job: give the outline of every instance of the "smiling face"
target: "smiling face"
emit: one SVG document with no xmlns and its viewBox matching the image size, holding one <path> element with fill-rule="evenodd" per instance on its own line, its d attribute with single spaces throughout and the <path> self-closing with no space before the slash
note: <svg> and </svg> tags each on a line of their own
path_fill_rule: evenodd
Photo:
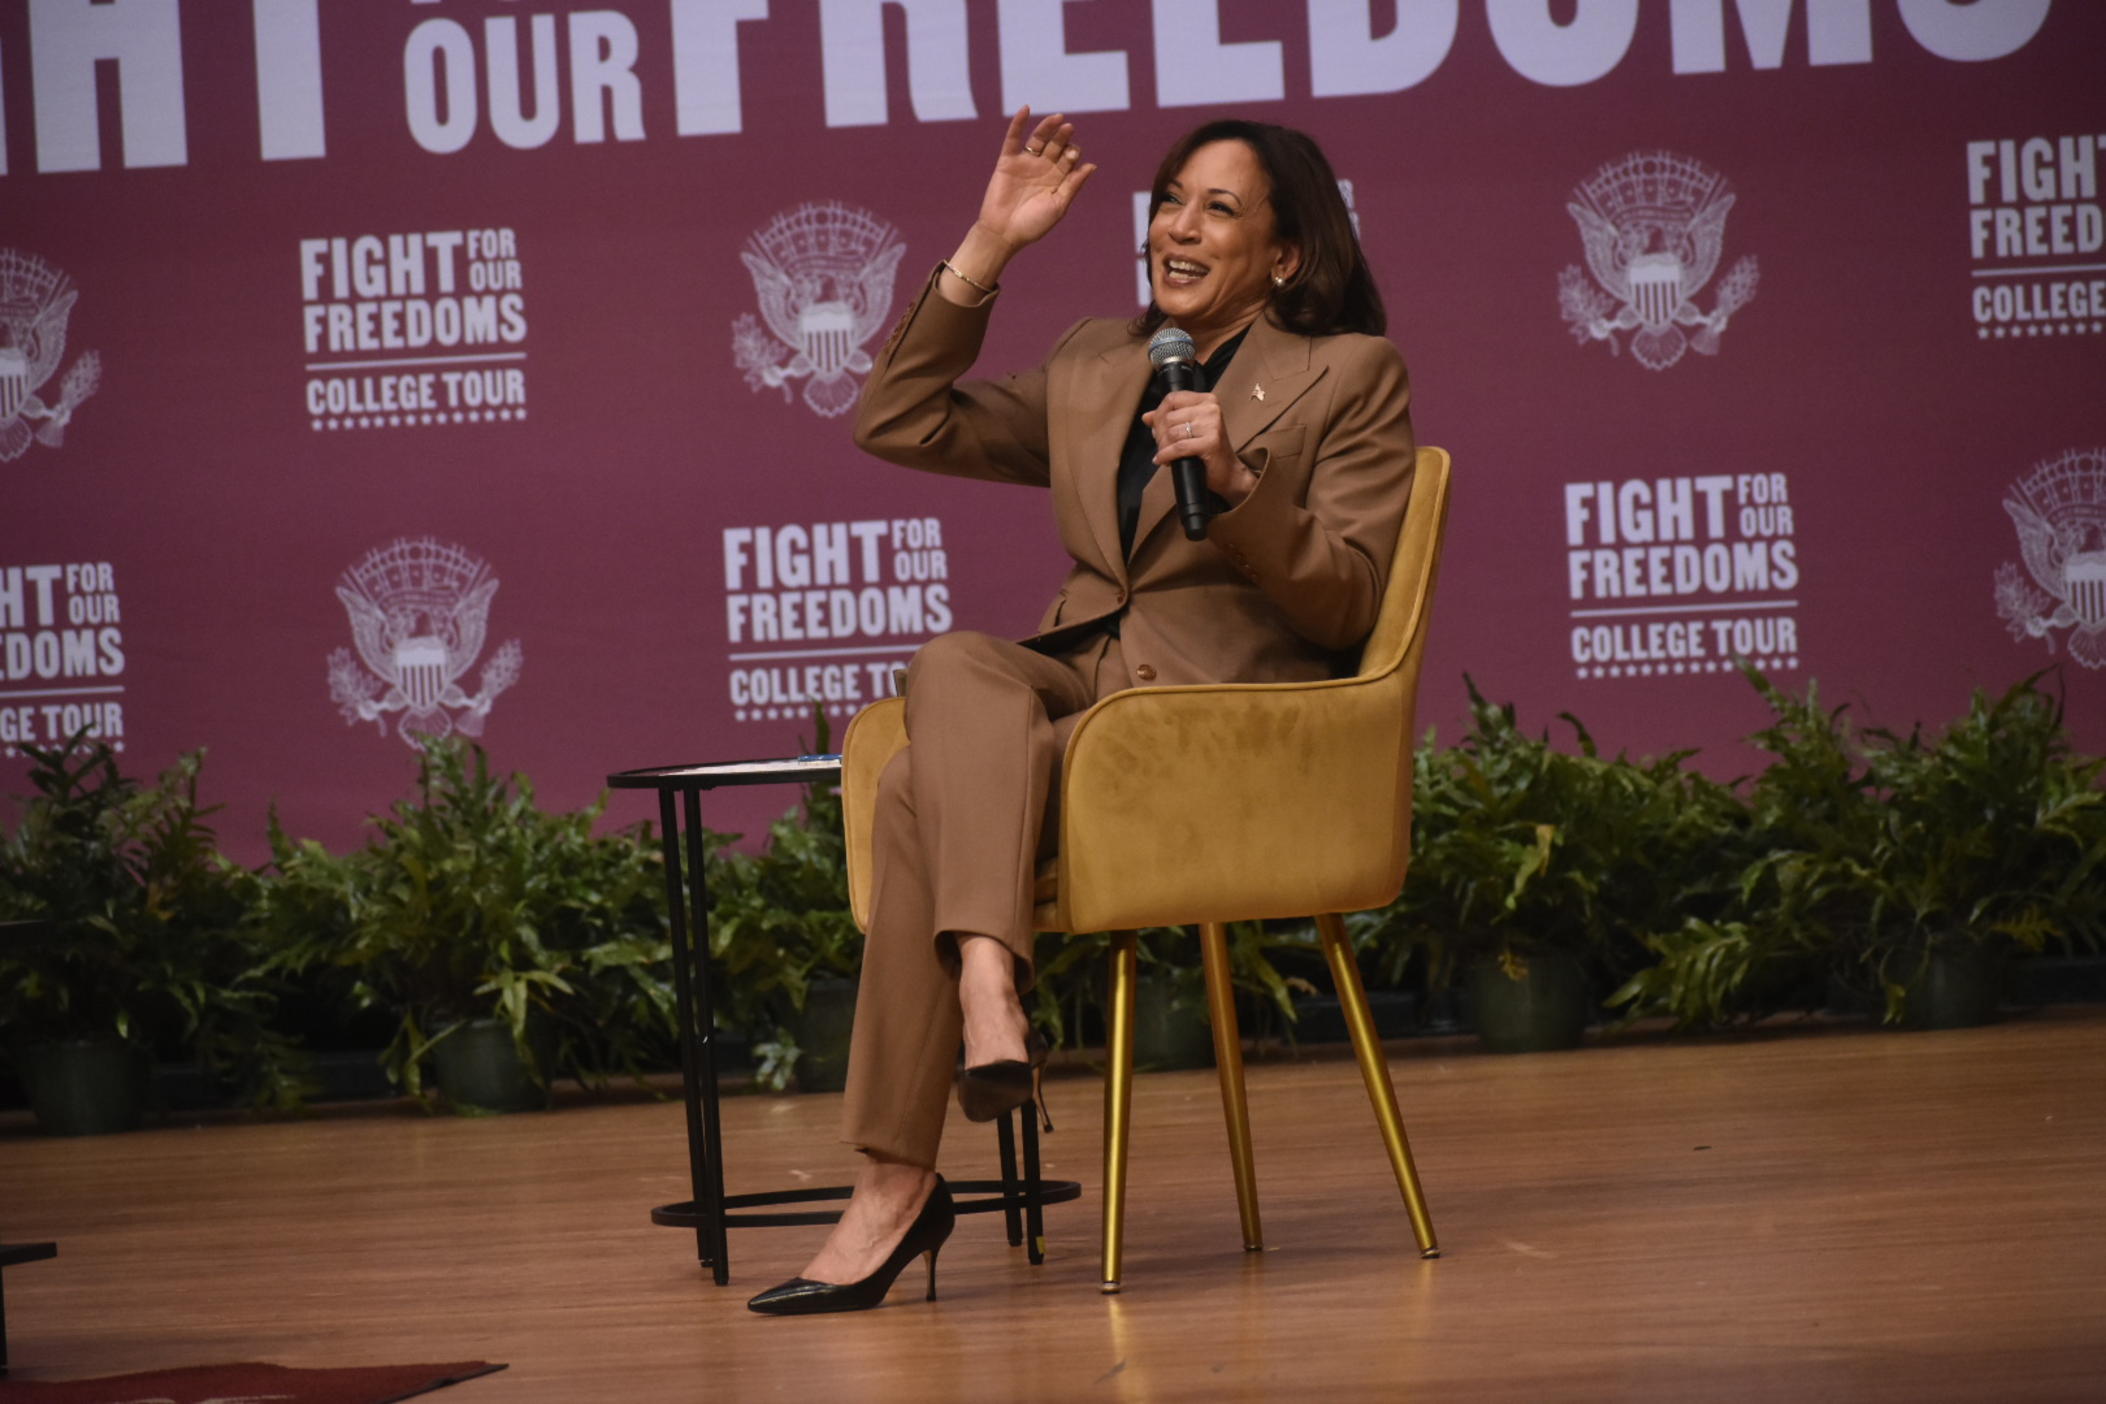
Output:
<svg viewBox="0 0 2106 1404">
<path fill-rule="evenodd" d="M 1154 302 L 1175 324 L 1191 334 L 1202 358 L 1264 311 L 1272 290 L 1272 276 L 1290 277 L 1299 258 L 1295 249 L 1278 242 L 1269 182 L 1255 153 L 1241 140 L 1221 140 L 1197 148 L 1170 181 L 1149 225 L 1148 248 Z"/>
</svg>

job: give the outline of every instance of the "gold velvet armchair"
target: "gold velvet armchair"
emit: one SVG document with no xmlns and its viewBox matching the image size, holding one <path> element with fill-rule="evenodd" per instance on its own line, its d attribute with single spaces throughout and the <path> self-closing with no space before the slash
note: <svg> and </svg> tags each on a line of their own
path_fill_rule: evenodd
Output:
<svg viewBox="0 0 2106 1404">
<path fill-rule="evenodd" d="M 1451 459 L 1440 449 L 1422 448 L 1384 603 L 1354 676 L 1307 683 L 1141 687 L 1113 695 L 1092 706 L 1072 733 L 1063 760 L 1058 855 L 1041 868 L 1036 925 L 1047 932 L 1115 931 L 1109 990 L 1102 1277 L 1105 1292 L 1119 1291 L 1130 1107 L 1137 927 L 1197 924 L 1245 1247 L 1262 1247 L 1241 1055 L 1228 963 L 1227 922 L 1314 915 L 1373 1108 L 1422 1257 L 1439 1254 L 1385 1061 L 1340 913 L 1385 905 L 1400 892 L 1409 856 L 1415 700 L 1447 508 Z M 905 740 L 903 702 L 894 698 L 861 711 L 844 737 L 843 786 L 853 912 L 868 922 L 870 835 L 878 776 Z"/>
</svg>

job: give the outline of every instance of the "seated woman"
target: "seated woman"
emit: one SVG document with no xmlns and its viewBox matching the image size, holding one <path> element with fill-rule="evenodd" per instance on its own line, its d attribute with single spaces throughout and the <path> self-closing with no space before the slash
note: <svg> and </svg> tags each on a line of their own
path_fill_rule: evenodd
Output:
<svg viewBox="0 0 2106 1404">
<path fill-rule="evenodd" d="M 1156 171 L 1146 249 L 1154 301 L 1138 320 L 1086 319 L 1067 330 L 1038 368 L 990 382 L 963 380 L 979 352 L 1001 279 L 1013 257 L 1057 226 L 1090 176 L 1069 122 L 1021 110 L 1010 123 L 976 220 L 881 351 L 863 396 L 855 434 L 864 450 L 909 468 L 1047 488 L 1072 568 L 1035 636 L 1019 644 L 967 631 L 932 639 L 912 660 L 905 687 L 908 742 L 879 781 L 871 911 L 845 1104 L 844 1139 L 864 1154 L 848 1209 L 803 1274 L 751 1300 L 754 1311 L 790 1314 L 874 1307 L 912 1258 L 927 1253 L 932 1298 L 936 1255 L 955 1222 L 950 1196 L 934 1165 L 952 1083 L 970 1120 L 988 1120 L 1028 1101 L 1045 1046 L 1031 1032 L 1018 995 L 1031 982 L 1033 885 L 1066 736 L 1095 700 L 1135 685 L 1308 680 L 1346 671 L 1375 620 L 1409 491 L 1414 457 L 1406 373 L 1330 165 L 1308 136 L 1242 120 L 1210 122 L 1175 143 Z M 1147 343 L 1166 324 L 1192 337 L 1201 389 L 1164 393 L 1153 387 Z M 1168 463 L 1201 459 L 1217 511 L 1200 541 L 1179 530 Z"/>
</svg>

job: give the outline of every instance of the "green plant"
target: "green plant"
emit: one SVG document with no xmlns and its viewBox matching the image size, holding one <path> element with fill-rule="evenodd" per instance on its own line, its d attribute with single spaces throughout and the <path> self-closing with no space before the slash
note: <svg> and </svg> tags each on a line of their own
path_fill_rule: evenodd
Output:
<svg viewBox="0 0 2106 1404">
<path fill-rule="evenodd" d="M 1575 738 L 1570 752 L 1520 728 L 1513 707 L 1490 704 L 1470 681 L 1472 728 L 1458 747 L 1443 750 L 1429 737 L 1415 755 L 1413 856 L 1402 894 L 1391 906 L 1348 919 L 1357 946 L 1372 950 L 1383 982 L 1401 985 L 1412 962 L 1423 960 L 1429 985 L 1447 986 L 1468 964 L 1491 959 L 1518 980 L 1537 951 L 1558 950 L 1577 958 L 1597 985 L 1614 983 L 1644 962 L 1642 935 L 1694 913 L 1715 914 L 1728 900 L 1718 858 L 1742 842 L 1743 818 L 1729 790 L 1688 768 L 1686 751 L 1646 761 L 1603 757 L 1587 729 L 1571 714 L 1560 714 Z"/>
<path fill-rule="evenodd" d="M 1877 808 L 1868 848 L 1845 868 L 1866 906 L 1866 939 L 1859 961 L 1885 994 L 1889 1021 L 1902 1017 L 1906 985 L 1934 948 L 1947 943 L 1983 944 L 2009 951 L 2039 952 L 2052 942 L 2068 947 L 2096 947 L 2106 930 L 2106 798 L 2096 786 L 2105 761 L 2074 755 L 2064 728 L 2061 703 L 2039 690 L 2037 674 L 1994 698 L 1975 691 L 1967 714 L 1934 738 L 1882 730 L 1868 731 L 1864 770 Z"/>
<path fill-rule="evenodd" d="M 0 1021 L 23 1043 L 113 1035 L 146 1052 L 192 1058 L 258 1108 L 297 1107 L 307 1086 L 305 1063 L 288 1038 L 269 1027 L 279 985 L 248 921 L 259 886 L 256 875 L 222 857 L 198 795 L 203 752 L 186 754 L 149 786 L 121 773 L 110 744 L 76 735 L 60 748 L 27 747 L 34 790 L 19 827 L 0 844 L 0 916 L 50 921 L 50 935 L 0 948 Z"/>
<path fill-rule="evenodd" d="M 1880 995 L 1889 1022 L 1904 1015 L 1907 987 L 1937 945 L 1957 941 L 2036 951 L 2048 943 L 2096 947 L 2106 929 L 2106 800 L 2097 788 L 2103 762 L 2074 754 L 2058 706 L 2030 677 L 1995 700 L 1977 692 L 1966 716 L 1936 737 L 1853 728 L 1845 708 L 1824 709 L 1815 686 L 1794 697 L 1749 668 L 1746 676 L 1772 710 L 1772 722 L 1750 739 L 1772 759 L 1746 788 L 1750 840 L 1726 909 L 1647 936 L 1656 959 L 1611 998 L 1633 1013 L 1665 1013 L 1690 1026 L 1750 1019 L 1819 1000 L 1825 976 Z"/>
<path fill-rule="evenodd" d="M 1081 1043 L 1085 1028 L 1103 1023 L 1104 974 L 1116 932 L 1095 932 L 1042 936 L 1030 1008 L 1033 1021 L 1059 1044 Z M 1321 965 L 1313 926 L 1307 923 L 1244 921 L 1227 925 L 1232 987 L 1261 1001 L 1289 1028 L 1296 1018 L 1295 995 L 1316 993 L 1317 987 L 1297 971 Z M 1170 981 L 1175 1002 L 1197 1008 L 1204 1005 L 1204 987 L 1197 927 L 1148 927 L 1135 932 L 1139 976 Z"/>
<path fill-rule="evenodd" d="M 739 853 L 733 846 L 741 835 L 706 835 L 706 868 L 710 905 L 710 944 L 721 1022 L 755 1032 L 756 1081 L 773 1090 L 787 1089 L 802 1051 L 787 1024 L 790 1012 L 802 1010 L 813 981 L 855 978 L 860 968 L 863 941 L 849 901 L 846 844 L 838 785 L 828 780 L 804 787 L 799 803 L 771 824 L 766 841 L 756 854 Z M 826 753 L 832 737 L 823 710 L 815 708 L 814 754 Z"/>
<path fill-rule="evenodd" d="M 545 1083 L 556 1069 L 541 1066 L 531 1035 L 545 1029 L 553 1034 L 555 1066 L 590 1082 L 606 1072 L 660 1062 L 675 1033 L 661 856 L 643 826 L 595 836 L 605 799 L 569 814 L 543 812 L 526 777 L 494 775 L 480 746 L 451 739 L 429 741 L 419 756 L 416 794 L 371 821 L 377 835 L 361 850 L 337 857 L 311 841 L 293 842 L 273 820 L 271 836 L 276 872 L 268 915 L 288 968 L 337 967 L 346 973 L 357 1005 L 387 1009 L 400 1020 L 383 1058 L 391 1078 L 413 1094 L 422 1093 L 422 1061 L 438 1042 L 470 1019 L 501 1018 L 537 1079 Z"/>
<path fill-rule="evenodd" d="M 1686 1028 L 1755 1020 L 1787 1007 L 1818 1003 L 1836 932 L 1862 930 L 1865 906 L 1850 880 L 1847 855 L 1868 850 L 1876 815 L 1847 706 L 1824 708 L 1815 683 L 1797 698 L 1775 687 L 1757 669 L 1742 668 L 1771 710 L 1771 722 L 1748 739 L 1770 758 L 1763 770 L 1742 786 L 1748 819 L 1745 849 L 1720 855 L 1719 870 L 1730 875 L 1730 900 L 1724 910 L 1690 915 L 1678 924 L 1656 928 L 1644 938 L 1656 960 L 1609 997 L 1630 1015 L 1668 1014 Z"/>
</svg>

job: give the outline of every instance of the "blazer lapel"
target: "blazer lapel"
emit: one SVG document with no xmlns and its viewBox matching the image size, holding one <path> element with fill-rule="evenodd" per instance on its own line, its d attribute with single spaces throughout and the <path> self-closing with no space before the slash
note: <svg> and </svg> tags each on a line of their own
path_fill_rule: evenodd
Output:
<svg viewBox="0 0 2106 1404">
<path fill-rule="evenodd" d="M 1120 542 L 1116 496 L 1117 475 L 1122 448 L 1148 382 L 1149 370 L 1145 346 L 1132 338 L 1125 339 L 1078 365 L 1071 390 L 1059 411 L 1070 471 L 1056 479 L 1058 495 L 1057 510 L 1065 520 L 1080 516 L 1108 575 L 1124 584 L 1128 577 Z"/>
<path fill-rule="evenodd" d="M 1175 504 L 1174 476 L 1167 466 L 1160 468 L 1145 486 L 1140 503 L 1134 537 L 1135 553 L 1152 532 L 1170 513 Z"/>
<path fill-rule="evenodd" d="M 1321 369 L 1312 365 L 1312 339 L 1276 327 L 1268 317 L 1260 317 L 1214 391 L 1221 405 L 1225 432 L 1232 448 L 1240 454 L 1255 436 L 1271 425 L 1321 374 Z"/>
</svg>

